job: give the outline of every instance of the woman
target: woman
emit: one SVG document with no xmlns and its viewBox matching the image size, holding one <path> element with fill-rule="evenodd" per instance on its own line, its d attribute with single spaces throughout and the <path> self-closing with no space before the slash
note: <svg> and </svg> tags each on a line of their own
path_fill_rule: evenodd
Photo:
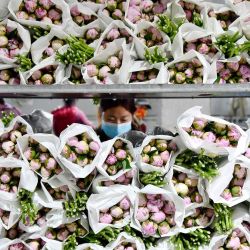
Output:
<svg viewBox="0 0 250 250">
<path fill-rule="evenodd" d="M 99 136 L 101 141 L 105 141 L 113 138 L 120 135 L 128 132 L 131 130 L 137 130 L 136 126 L 133 122 L 133 116 L 136 109 L 134 99 L 102 99 L 100 103 L 99 114 L 100 121 L 100 125 L 96 132 Z"/>
</svg>

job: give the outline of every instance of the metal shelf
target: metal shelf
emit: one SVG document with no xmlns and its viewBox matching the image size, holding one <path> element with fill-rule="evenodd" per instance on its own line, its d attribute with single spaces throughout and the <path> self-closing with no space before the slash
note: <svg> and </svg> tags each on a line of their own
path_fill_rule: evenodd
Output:
<svg viewBox="0 0 250 250">
<path fill-rule="evenodd" d="M 9 98 L 64 98 L 68 97 L 77 98 L 90 98 L 97 97 L 110 98 L 114 97 L 139 98 L 217 98 L 240 97 L 250 97 L 250 82 L 245 84 L 212 85 L 170 85 L 166 84 L 162 85 L 158 84 L 150 85 L 137 84 L 133 85 L 118 85 L 120 84 L 112 85 L 62 85 L 40 86 L 35 86 L 19 85 L 15 86 L 5 85 L 0 86 L 0 97 Z"/>
</svg>

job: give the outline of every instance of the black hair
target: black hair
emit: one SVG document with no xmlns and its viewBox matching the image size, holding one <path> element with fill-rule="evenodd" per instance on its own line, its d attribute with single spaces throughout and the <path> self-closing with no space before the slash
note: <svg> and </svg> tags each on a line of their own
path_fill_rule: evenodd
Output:
<svg viewBox="0 0 250 250">
<path fill-rule="evenodd" d="M 64 102 L 66 106 L 70 106 L 74 104 L 75 104 L 76 100 L 72 98 L 67 98 L 63 100 L 65 101 Z"/>
<path fill-rule="evenodd" d="M 131 113 L 133 114 L 136 110 L 135 102 L 134 99 L 101 99 L 100 104 L 100 108 L 101 112 L 105 112 L 107 110 L 111 108 L 113 108 L 121 106 Z"/>
</svg>

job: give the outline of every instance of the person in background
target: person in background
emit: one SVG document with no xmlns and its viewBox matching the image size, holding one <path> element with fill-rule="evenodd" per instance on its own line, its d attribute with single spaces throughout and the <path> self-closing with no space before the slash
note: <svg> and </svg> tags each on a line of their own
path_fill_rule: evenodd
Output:
<svg viewBox="0 0 250 250">
<path fill-rule="evenodd" d="M 74 123 L 78 123 L 86 125 L 93 127 L 92 123 L 90 122 L 84 112 L 81 111 L 76 105 L 76 101 L 77 100 L 68 98 L 69 99 L 64 99 L 64 106 L 57 109 L 51 112 L 53 116 L 53 128 L 55 135 L 59 136 L 62 131 L 70 125 Z"/>
<path fill-rule="evenodd" d="M 6 115 L 10 115 L 8 114 L 12 113 L 15 115 L 13 116 L 17 116 L 21 115 L 21 111 L 17 108 L 5 102 L 6 101 L 2 98 L 0 98 L 0 117 L 1 119 L 3 115 L 3 111 Z"/>
<path fill-rule="evenodd" d="M 101 141 L 105 141 L 113 138 L 120 135 L 128 132 L 131 130 L 137 130 L 137 126 L 133 121 L 133 116 L 136 109 L 134 99 L 102 99 L 100 102 L 100 106 L 98 111 L 98 115 L 101 121 L 99 126 L 96 132 L 99 136 Z"/>
<path fill-rule="evenodd" d="M 148 110 L 152 108 L 151 107 L 147 100 L 142 99 L 138 99 L 136 102 L 136 110 L 134 114 L 134 120 L 138 125 L 138 130 L 144 133 L 148 132 L 147 131 L 147 126 L 144 120 L 145 116 L 146 118 L 148 114 Z"/>
</svg>

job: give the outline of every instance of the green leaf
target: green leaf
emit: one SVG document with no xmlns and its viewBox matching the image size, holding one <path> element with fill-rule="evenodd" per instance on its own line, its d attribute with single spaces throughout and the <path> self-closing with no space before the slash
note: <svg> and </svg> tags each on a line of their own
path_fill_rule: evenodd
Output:
<svg viewBox="0 0 250 250">
<path fill-rule="evenodd" d="M 131 169 L 132 168 L 128 159 L 126 157 L 126 159 L 122 161 L 122 166 L 124 170 Z"/>
</svg>

